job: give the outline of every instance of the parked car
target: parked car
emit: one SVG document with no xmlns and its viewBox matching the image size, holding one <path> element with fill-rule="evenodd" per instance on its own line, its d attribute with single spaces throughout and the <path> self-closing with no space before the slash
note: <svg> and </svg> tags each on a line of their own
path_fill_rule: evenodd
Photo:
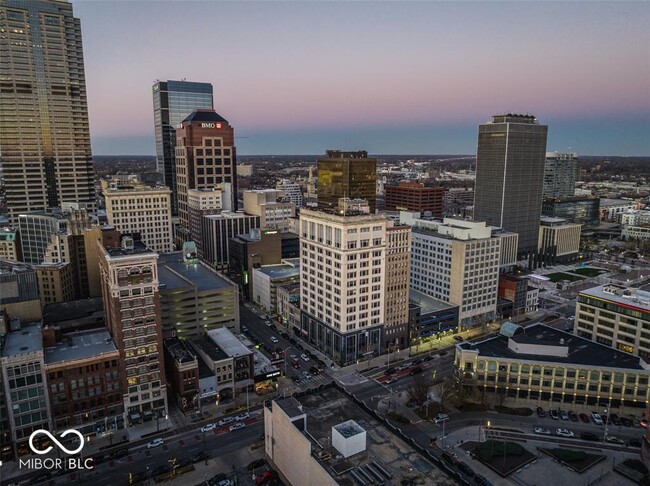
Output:
<svg viewBox="0 0 650 486">
<path fill-rule="evenodd" d="M 214 423 L 209 423 L 211 424 L 207 424 L 200 429 L 201 433 L 213 431 L 216 427 L 216 424 Z"/>
<path fill-rule="evenodd" d="M 221 427 L 229 424 L 233 422 L 235 418 L 231 417 L 224 417 L 223 419 L 219 420 L 218 425 Z"/>
<path fill-rule="evenodd" d="M 428 362 L 433 360 L 434 358 L 434 356 L 429 356 L 431 355 L 424 357 L 423 360 L 424 362 Z"/>
<path fill-rule="evenodd" d="M 245 424 L 242 422 L 237 422 L 229 427 L 229 429 L 231 432 L 237 430 L 245 428 Z"/>
<path fill-rule="evenodd" d="M 569 420 L 569 416 L 567 412 L 561 409 L 559 411 L 560 418 L 563 420 Z"/>
<path fill-rule="evenodd" d="M 129 474 L 129 484 L 132 484 L 147 480 L 148 479 L 147 475 L 147 471 L 141 471 L 133 474 Z"/>
<path fill-rule="evenodd" d="M 277 478 L 278 476 L 277 472 L 272 470 L 265 470 L 260 474 L 255 477 L 255 482 L 258 486 L 259 485 L 265 484 Z"/>
<path fill-rule="evenodd" d="M 627 444 L 629 446 L 627 447 L 632 447 L 641 448 L 642 446 L 641 440 L 637 439 L 630 439 Z"/>
<path fill-rule="evenodd" d="M 235 421 L 242 421 L 247 419 L 250 418 L 250 414 L 248 412 L 244 412 L 236 416 L 235 417 Z"/>
<path fill-rule="evenodd" d="M 149 449 L 158 447 L 163 445 L 164 444 L 164 440 L 161 438 L 157 438 L 147 443 L 147 448 Z"/>
<path fill-rule="evenodd" d="M 542 435 L 551 435 L 551 431 L 548 429 L 540 427 L 535 427 L 534 429 L 534 433 Z"/>
<path fill-rule="evenodd" d="M 443 413 L 439 413 L 434 419 L 434 421 L 436 424 L 440 423 L 449 419 L 449 417 L 448 415 Z"/>
<path fill-rule="evenodd" d="M 575 434 L 571 431 L 567 429 L 563 428 L 558 428 L 556 431 L 556 435 L 559 436 L 564 437 L 571 438 L 575 437 Z"/>
<path fill-rule="evenodd" d="M 248 471 L 252 471 L 266 464 L 266 461 L 263 459 L 258 459 L 248 464 L 247 469 Z"/>
<path fill-rule="evenodd" d="M 557 420 L 559 420 L 559 416 L 558 412 L 554 409 L 550 409 L 549 411 L 549 415 L 550 415 L 552 419 Z"/>
<path fill-rule="evenodd" d="M 110 454 L 111 459 L 116 459 L 127 456 L 129 453 L 128 448 L 121 448 L 114 451 Z"/>
<path fill-rule="evenodd" d="M 423 363 L 423 359 L 419 358 L 417 360 L 416 358 L 413 362 L 414 365 L 418 365 Z"/>
<path fill-rule="evenodd" d="M 309 371 L 312 375 L 316 375 L 320 373 L 320 369 L 315 366 L 311 366 L 309 369 Z"/>
<path fill-rule="evenodd" d="M 600 440 L 600 436 L 594 433 L 588 432 L 582 432 L 579 437 L 583 440 L 594 441 L 596 442 Z"/>
<path fill-rule="evenodd" d="M 450 463 L 450 464 L 454 465 L 458 464 L 458 461 L 455 454 L 449 451 L 444 451 L 442 455 L 443 460 Z"/>
<path fill-rule="evenodd" d="M 610 443 L 625 445 L 625 441 L 615 436 L 612 436 L 608 435 L 606 438 L 606 441 Z"/>
<path fill-rule="evenodd" d="M 466 340 L 462 337 L 457 335 L 453 337 L 455 338 L 454 339 L 459 342 L 465 341 Z"/>
<path fill-rule="evenodd" d="M 270 339 L 272 342 L 277 344 L 279 341 L 275 336 L 271 336 Z"/>
<path fill-rule="evenodd" d="M 578 422 L 579 420 L 578 416 L 575 412 L 571 411 L 568 412 L 568 413 L 570 420 L 574 422 Z"/>
<path fill-rule="evenodd" d="M 610 419 L 613 424 L 617 426 L 619 426 L 621 425 L 621 421 L 617 414 L 610 414 Z"/>
<path fill-rule="evenodd" d="M 407 362 L 396 367 L 397 370 L 400 371 L 407 369 L 411 366 Z"/>
<path fill-rule="evenodd" d="M 310 359 L 307 355 L 303 353 L 302 355 L 301 353 L 301 359 L 306 362 L 309 362 L 310 360 Z"/>
<path fill-rule="evenodd" d="M 384 373 L 386 375 L 390 375 L 394 374 L 397 370 L 393 367 L 389 367 L 391 368 L 387 368 Z"/>
<path fill-rule="evenodd" d="M 172 469 L 170 465 L 166 464 L 158 467 L 152 470 L 151 477 L 154 478 L 170 473 Z"/>
<path fill-rule="evenodd" d="M 596 425 L 603 425 L 604 423 L 602 417 L 596 412 L 591 411 L 591 417 L 593 421 Z"/>
<path fill-rule="evenodd" d="M 305 350 L 304 349 L 302 345 L 298 343 L 297 343 L 293 346 L 297 349 L 301 351 Z"/>
<path fill-rule="evenodd" d="M 580 413 L 579 416 L 580 420 L 584 423 L 590 423 L 590 420 L 587 414 L 583 413 Z"/>
<path fill-rule="evenodd" d="M 642 419 L 640 420 L 639 421 L 639 425 L 642 427 L 647 428 L 649 423 L 647 419 Z"/>
<path fill-rule="evenodd" d="M 416 368 L 411 369 L 409 373 L 409 375 L 413 376 L 419 374 L 420 374 L 423 372 L 423 368 L 419 367 L 414 367 Z"/>
<path fill-rule="evenodd" d="M 620 420 L 622 425 L 628 427 L 632 427 L 633 425 L 633 421 L 625 417 L 621 417 Z"/>
<path fill-rule="evenodd" d="M 205 451 L 197 454 L 196 454 L 190 458 L 191 462 L 196 463 L 206 460 L 209 458 L 209 452 Z"/>
<path fill-rule="evenodd" d="M 537 407 L 536 411 L 538 416 L 538 417 L 542 418 L 546 417 L 546 413 L 542 407 Z"/>
</svg>

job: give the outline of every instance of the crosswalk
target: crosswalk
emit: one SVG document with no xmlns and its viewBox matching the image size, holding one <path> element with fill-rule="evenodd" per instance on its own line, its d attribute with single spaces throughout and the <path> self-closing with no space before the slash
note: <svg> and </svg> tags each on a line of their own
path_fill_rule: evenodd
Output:
<svg viewBox="0 0 650 486">
<path fill-rule="evenodd" d="M 312 385 L 316 384 L 317 385 L 326 383 L 332 381 L 332 379 L 330 376 L 323 374 L 319 374 L 317 375 L 311 375 L 309 378 L 305 377 L 297 381 L 296 384 L 300 386 Z"/>
</svg>

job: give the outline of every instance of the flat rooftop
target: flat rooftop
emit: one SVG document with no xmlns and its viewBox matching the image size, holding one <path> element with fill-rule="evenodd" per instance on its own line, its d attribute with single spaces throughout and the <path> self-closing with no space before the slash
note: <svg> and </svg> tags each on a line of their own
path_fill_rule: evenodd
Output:
<svg viewBox="0 0 650 486">
<path fill-rule="evenodd" d="M 26 354 L 42 351 L 42 328 L 40 323 L 33 323 L 22 325 L 20 330 L 6 333 L 4 348 L 2 350 L 2 357 L 17 357 Z"/>
<path fill-rule="evenodd" d="M 298 277 L 300 274 L 300 265 L 279 264 L 277 265 L 273 265 L 263 266 L 255 270 L 259 271 L 264 274 L 268 276 L 272 279 L 281 278 Z"/>
<path fill-rule="evenodd" d="M 499 336 L 476 343 L 463 343 L 456 345 L 463 349 L 479 351 L 479 356 L 486 357 L 505 358 L 522 360 L 561 363 L 569 365 L 576 365 L 606 367 L 620 369 L 645 370 L 644 362 L 638 357 L 569 333 L 550 327 L 541 324 L 525 327 L 525 332 L 510 338 L 503 336 Z M 517 343 L 536 344 L 543 346 L 554 345 L 568 347 L 568 353 L 567 357 L 551 356 L 539 354 L 525 354 L 515 352 L 508 347 L 509 339 L 514 339 Z"/>
<path fill-rule="evenodd" d="M 619 304 L 623 306 L 630 307 L 646 312 L 650 312 L 650 292 L 645 291 L 631 287 L 627 288 L 620 285 L 607 284 L 588 289 L 582 290 L 579 295 L 599 299 L 605 300 Z"/>
<path fill-rule="evenodd" d="M 198 339 L 197 339 L 192 342 L 195 347 L 201 350 L 206 354 L 214 361 L 219 361 L 227 359 L 228 355 L 221 350 L 207 335 L 203 335 Z"/>
<path fill-rule="evenodd" d="M 45 348 L 44 353 L 45 363 L 49 364 L 88 358 L 93 357 L 97 357 L 103 354 L 115 352 L 117 349 L 107 329 L 99 329 L 101 330 L 84 331 L 64 334 L 62 341 L 58 343 L 55 347 Z"/>
<path fill-rule="evenodd" d="M 198 291 L 232 289 L 234 288 L 234 284 L 209 268 L 201 263 L 192 264 L 188 265 L 183 262 L 182 252 L 172 252 L 174 253 L 160 254 L 158 261 L 158 274 L 160 283 L 165 285 L 163 292 L 167 290 L 174 290 L 191 287 L 195 287 Z"/>
<path fill-rule="evenodd" d="M 239 339 L 226 328 L 219 328 L 208 331 L 207 335 L 227 356 L 232 357 L 244 356 L 250 354 L 251 352 Z"/>
<path fill-rule="evenodd" d="M 378 421 L 353 402 L 349 397 L 335 386 L 330 385 L 319 391 L 277 400 L 276 402 L 288 416 L 297 417 L 305 413 L 307 417 L 306 432 L 302 432 L 312 443 L 312 455 L 334 479 L 340 486 L 357 486 L 349 471 L 374 461 L 380 464 L 394 478 L 385 484 L 399 484 L 400 479 L 406 477 L 413 478 L 420 477 L 412 484 L 453 484 L 450 479 L 417 451 L 390 431 L 384 424 Z M 335 459 L 340 453 L 331 446 L 332 427 L 351 420 L 366 431 L 366 450 L 344 459 Z M 318 455 L 322 452 L 328 452 L 330 457 Z M 340 475 L 334 471 L 341 471 Z"/>
<path fill-rule="evenodd" d="M 93 321 L 101 320 L 103 322 L 104 316 L 103 301 L 101 297 L 91 298 L 65 302 L 48 304 L 43 307 L 43 321 L 47 324 L 57 324 L 62 322 L 77 321 L 85 321 L 89 319 Z"/>
<path fill-rule="evenodd" d="M 137 255 L 150 254 L 155 254 L 155 252 L 148 247 L 140 240 L 133 240 L 133 249 L 127 249 L 120 247 L 105 247 L 106 251 L 110 257 L 116 257 Z"/>
<path fill-rule="evenodd" d="M 163 339 L 163 345 L 171 356 L 179 363 L 188 363 L 192 362 L 196 359 L 196 355 L 187 343 L 177 337 Z"/>
<path fill-rule="evenodd" d="M 446 309 L 457 307 L 456 305 L 437 299 L 414 289 L 409 289 L 409 299 L 419 305 L 421 309 L 421 315 L 422 315 Z"/>
<path fill-rule="evenodd" d="M 622 199 L 613 199 L 601 198 L 600 201 L 600 206 L 601 208 L 611 206 L 617 206 L 622 205 L 633 204 L 636 202 L 632 200 Z"/>
</svg>

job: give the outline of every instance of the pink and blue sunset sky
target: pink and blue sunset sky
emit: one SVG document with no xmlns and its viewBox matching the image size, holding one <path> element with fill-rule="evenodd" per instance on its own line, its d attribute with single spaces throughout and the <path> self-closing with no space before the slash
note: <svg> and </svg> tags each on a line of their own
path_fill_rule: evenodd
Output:
<svg viewBox="0 0 650 486">
<path fill-rule="evenodd" d="M 328 148 L 364 149 L 376 154 L 476 153 L 477 126 L 495 113 L 507 111 L 532 113 L 549 126 L 548 150 L 569 150 L 596 155 L 650 155 L 650 2 L 207 2 L 171 1 L 121 2 L 73 0 L 75 13 L 82 23 L 92 141 L 95 154 L 154 154 L 151 86 L 155 80 L 183 79 L 213 83 L 216 110 L 235 126 L 239 154 L 321 154 Z"/>
</svg>

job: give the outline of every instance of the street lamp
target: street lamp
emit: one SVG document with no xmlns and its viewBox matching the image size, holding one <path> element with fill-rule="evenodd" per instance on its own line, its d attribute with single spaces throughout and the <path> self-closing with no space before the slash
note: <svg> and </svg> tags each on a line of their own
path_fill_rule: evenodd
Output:
<svg viewBox="0 0 650 486">
<path fill-rule="evenodd" d="M 611 409 L 611 399 L 604 411 L 606 412 L 606 416 L 604 434 L 603 442 L 606 442 L 607 437 L 608 433 L 608 427 Z"/>
</svg>

